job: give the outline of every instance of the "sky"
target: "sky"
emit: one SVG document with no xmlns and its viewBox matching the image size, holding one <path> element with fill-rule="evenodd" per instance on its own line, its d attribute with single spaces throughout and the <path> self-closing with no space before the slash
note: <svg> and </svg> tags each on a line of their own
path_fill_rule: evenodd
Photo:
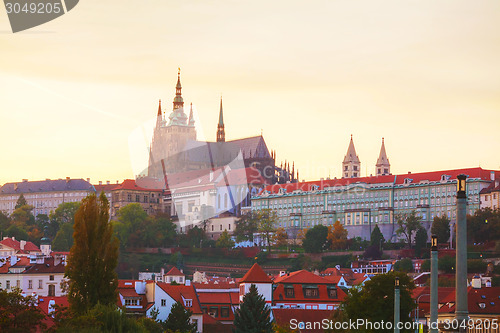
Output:
<svg viewBox="0 0 500 333">
<path fill-rule="evenodd" d="M 60 18 L 26 31 L 12 34 L 5 10 L 0 9 L 0 184 L 13 181 L 64 178 L 90 178 L 92 183 L 130 179 L 148 145 L 148 127 L 154 119 L 160 98 L 167 114 L 171 111 L 178 68 L 180 66 L 184 101 L 196 109 L 199 139 L 215 140 L 220 99 L 223 95 L 226 140 L 263 134 L 269 149 L 276 150 L 278 163 L 293 160 L 302 180 L 341 176 L 341 165 L 352 133 L 364 176 L 373 174 L 383 136 L 393 174 L 482 166 L 488 169 L 500 170 L 500 60 L 500 2 L 459 0 L 411 1 L 362 0 L 356 1 L 251 1 L 83 0 L 72 10 Z"/>
</svg>

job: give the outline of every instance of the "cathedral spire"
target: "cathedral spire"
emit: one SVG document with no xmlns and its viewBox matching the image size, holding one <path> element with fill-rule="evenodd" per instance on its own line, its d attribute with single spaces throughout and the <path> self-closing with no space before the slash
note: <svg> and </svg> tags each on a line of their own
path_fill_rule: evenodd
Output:
<svg viewBox="0 0 500 333">
<path fill-rule="evenodd" d="M 178 78 L 176 86 L 176 95 L 173 102 L 173 110 L 175 110 L 179 108 L 183 108 L 184 104 L 182 96 L 182 88 L 180 80 L 180 68 L 178 68 Z"/>
<path fill-rule="evenodd" d="M 189 120 L 188 125 L 190 126 L 194 126 L 195 122 L 194 118 L 193 113 L 192 103 L 190 103 L 190 109 Z"/>
<path fill-rule="evenodd" d="M 382 143 L 378 159 L 377 158 L 376 169 L 377 175 L 389 175 L 390 173 L 390 163 L 388 158 L 387 157 L 384 140 L 384 138 L 382 138 Z"/>
<path fill-rule="evenodd" d="M 161 99 L 159 99 L 159 103 L 157 116 L 162 116 L 161 105 Z"/>
<path fill-rule="evenodd" d="M 222 97 L 221 95 L 220 105 L 220 109 L 218 126 L 217 127 L 217 142 L 225 142 L 225 131 L 223 117 L 223 112 Z"/>
</svg>

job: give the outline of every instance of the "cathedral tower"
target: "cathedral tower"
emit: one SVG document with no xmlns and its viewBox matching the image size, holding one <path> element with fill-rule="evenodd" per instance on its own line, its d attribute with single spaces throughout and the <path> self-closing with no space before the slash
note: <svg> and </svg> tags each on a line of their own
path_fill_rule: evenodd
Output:
<svg viewBox="0 0 500 333">
<path fill-rule="evenodd" d="M 220 107 L 219 120 L 217 128 L 217 134 L 216 141 L 219 142 L 225 142 L 225 132 L 223 118 L 223 113 L 222 98 L 221 96 Z"/>
<path fill-rule="evenodd" d="M 348 149 L 342 164 L 342 178 L 355 178 L 360 177 L 360 161 L 356 153 L 353 141 L 352 134 L 351 137 Z"/>
<path fill-rule="evenodd" d="M 386 153 L 384 141 L 384 138 L 382 138 L 382 143 L 379 156 L 377 160 L 376 167 L 376 174 L 377 176 L 382 175 L 389 175 L 390 173 L 390 164 Z"/>
</svg>

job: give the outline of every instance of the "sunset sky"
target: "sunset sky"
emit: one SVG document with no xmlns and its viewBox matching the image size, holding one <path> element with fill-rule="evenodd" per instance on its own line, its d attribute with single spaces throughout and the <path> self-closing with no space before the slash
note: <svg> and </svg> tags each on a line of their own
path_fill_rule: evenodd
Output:
<svg viewBox="0 0 500 333">
<path fill-rule="evenodd" d="M 123 180 L 134 176 L 133 168 L 142 152 L 128 149 L 131 145 L 145 152 L 148 144 L 138 128 L 154 120 L 160 98 L 166 111 L 171 111 L 178 67 L 181 67 L 184 102 L 193 104 L 197 111 L 199 139 L 215 140 L 220 95 L 223 96 L 226 140 L 263 134 L 269 149 L 276 149 L 278 161 L 294 161 L 302 180 L 341 176 L 341 164 L 352 133 L 364 175 L 373 174 L 383 136 L 393 174 L 480 166 L 500 170 L 500 2 L 460 0 L 438 1 L 250 1 L 82 0 L 72 11 L 50 23 L 12 35 L 5 9 L 0 10 L 0 183 L 51 178 L 91 178 L 91 182 Z"/>
</svg>

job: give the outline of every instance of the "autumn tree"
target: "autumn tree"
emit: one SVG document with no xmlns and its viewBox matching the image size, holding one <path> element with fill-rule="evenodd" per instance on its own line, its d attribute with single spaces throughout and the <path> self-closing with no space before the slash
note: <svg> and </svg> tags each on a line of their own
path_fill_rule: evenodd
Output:
<svg viewBox="0 0 500 333">
<path fill-rule="evenodd" d="M 225 230 L 224 231 L 218 239 L 216 243 L 216 247 L 221 248 L 233 248 L 235 244 L 228 232 L 229 231 Z"/>
<path fill-rule="evenodd" d="M 117 275 L 115 271 L 118 261 L 118 240 L 113 234 L 113 227 L 109 220 L 109 202 L 102 192 L 98 198 L 95 194 L 91 194 L 85 198 L 75 215 L 74 232 L 74 243 L 71 249 L 65 274 L 69 281 L 68 300 L 72 310 L 76 313 L 83 313 L 99 303 L 106 305 L 115 303 L 117 295 Z"/>
<path fill-rule="evenodd" d="M 398 214 L 397 218 L 397 223 L 399 227 L 395 232 L 399 235 L 403 235 L 405 238 L 410 249 L 412 248 L 412 246 L 414 235 L 419 228 L 421 227 L 420 218 L 415 210 L 413 210 L 409 213 Z"/>
<path fill-rule="evenodd" d="M 447 243 L 450 237 L 450 221 L 445 214 L 442 216 L 436 216 L 434 217 L 431 229 L 431 234 L 436 235 L 438 240 L 438 243 L 443 244 Z"/>
<path fill-rule="evenodd" d="M 327 239 L 330 243 L 331 249 L 334 250 L 341 250 L 346 248 L 348 232 L 341 223 L 337 220 L 334 224 L 333 226 L 329 226 L 328 229 L 328 234 Z"/>
<path fill-rule="evenodd" d="M 185 309 L 181 302 L 176 302 L 172 307 L 170 313 L 168 317 L 164 323 L 164 327 L 167 332 L 172 332 L 193 333 L 197 332 L 197 328 L 195 323 L 191 323 L 190 318 L 192 313 L 189 309 Z"/>
<path fill-rule="evenodd" d="M 248 293 L 244 295 L 243 300 L 239 308 L 235 311 L 234 326 L 233 332 L 236 333 L 269 333 L 273 332 L 273 327 L 270 316 L 271 308 L 267 305 L 263 296 L 258 293 L 256 286 L 252 284 Z"/>
<path fill-rule="evenodd" d="M 285 229 L 283 228 L 278 228 L 276 231 L 274 238 L 275 240 L 275 246 L 278 247 L 284 247 L 288 245 L 288 235 Z"/>
</svg>

